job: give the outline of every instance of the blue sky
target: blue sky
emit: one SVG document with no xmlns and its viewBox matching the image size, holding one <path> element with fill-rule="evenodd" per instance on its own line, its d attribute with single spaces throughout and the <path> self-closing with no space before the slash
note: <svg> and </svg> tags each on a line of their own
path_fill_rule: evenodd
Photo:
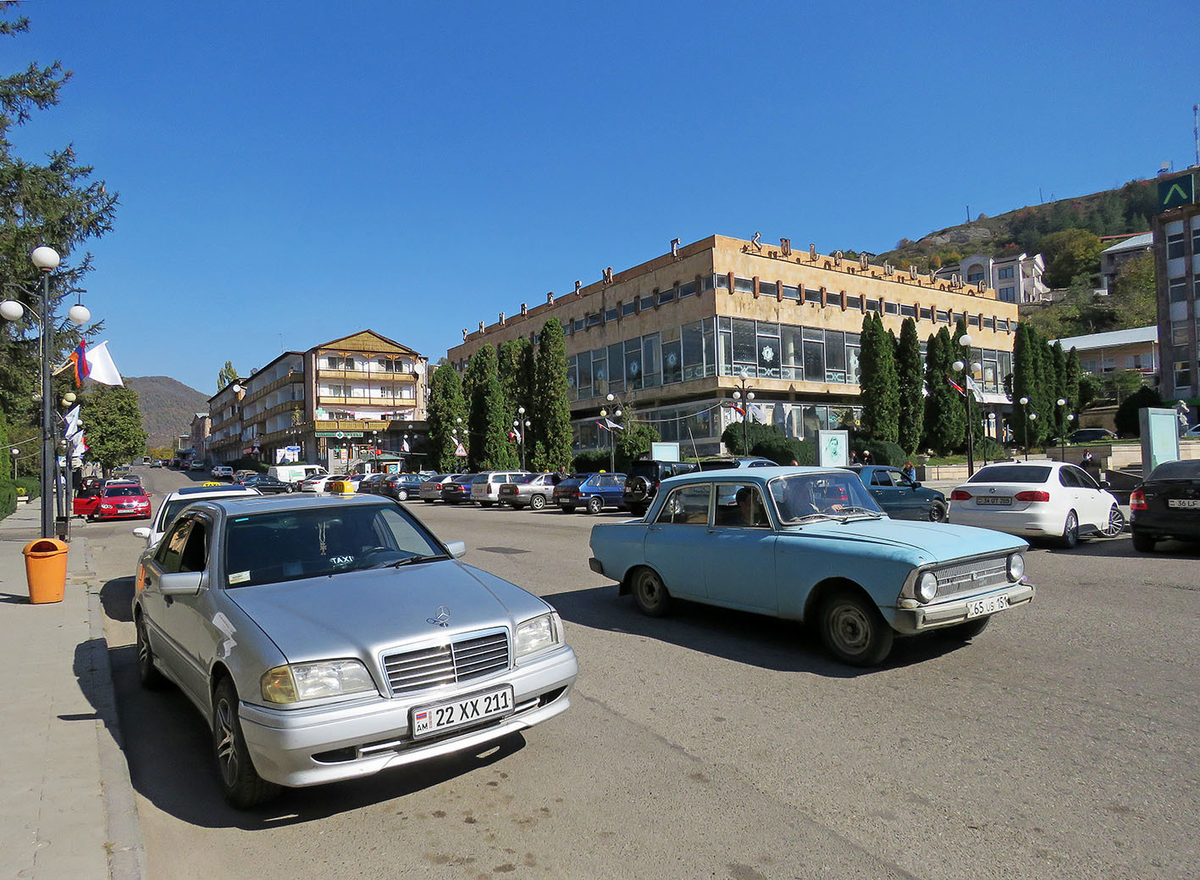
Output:
<svg viewBox="0 0 1200 880">
<path fill-rule="evenodd" d="M 0 72 L 57 59 L 75 73 L 59 104 L 14 134 L 17 152 L 29 160 L 68 142 L 121 199 L 114 232 L 90 245 L 97 259 L 85 303 L 106 325 L 114 360 L 125 375 L 166 374 L 211 395 L 225 359 L 245 374 L 277 356 L 370 326 L 436 359 L 461 340 L 461 329 L 598 279 L 604 266 L 620 270 L 712 233 L 808 245 L 879 252 L 976 215 L 1099 190 L 1193 163 L 1192 105 L 1200 100 L 1200 19 L 1194 2 L 919 3 L 457 4 L 262 2 L 175 3 L 152 0 L 22 3 L 32 33 L 4 41 Z"/>
</svg>

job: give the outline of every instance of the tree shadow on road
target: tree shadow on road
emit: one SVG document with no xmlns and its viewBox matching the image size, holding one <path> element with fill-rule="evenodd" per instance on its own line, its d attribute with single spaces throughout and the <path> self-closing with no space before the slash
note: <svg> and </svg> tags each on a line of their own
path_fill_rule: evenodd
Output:
<svg viewBox="0 0 1200 880">
<path fill-rule="evenodd" d="M 138 680 L 134 645 L 109 650 L 112 675 L 126 742 L 125 752 L 134 789 L 159 809 L 195 826 L 215 828 L 234 827 L 246 830 L 257 830 L 317 820 L 398 798 L 435 786 L 494 764 L 524 748 L 526 739 L 518 733 L 472 752 L 438 758 L 360 779 L 300 789 L 284 789 L 278 798 L 253 810 L 239 811 L 228 806 L 221 797 L 210 732 L 203 717 L 179 689 L 170 684 L 155 692 L 143 689 Z"/>
<path fill-rule="evenodd" d="M 805 673 L 832 678 L 852 678 L 910 666 L 954 651 L 964 646 L 964 641 L 937 634 L 915 638 L 897 638 L 891 653 L 882 666 L 864 669 L 845 665 L 828 656 L 815 629 L 796 622 L 674 599 L 669 617 L 653 619 L 640 614 L 631 596 L 618 596 L 616 583 L 611 585 L 542 595 L 566 620 L 586 627 L 642 636 L 722 658 L 777 671 Z"/>
</svg>

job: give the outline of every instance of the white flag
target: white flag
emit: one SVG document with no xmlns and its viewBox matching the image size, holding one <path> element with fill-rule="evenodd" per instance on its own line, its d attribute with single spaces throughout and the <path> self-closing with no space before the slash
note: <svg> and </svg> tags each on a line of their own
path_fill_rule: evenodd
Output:
<svg viewBox="0 0 1200 880">
<path fill-rule="evenodd" d="M 408 440 L 402 441 L 401 450 L 402 453 L 410 453 L 410 448 Z"/>
<path fill-rule="evenodd" d="M 966 377 L 966 382 L 969 389 L 978 403 L 984 403 L 983 393 L 981 389 L 974 379 L 968 374 Z"/>
<path fill-rule="evenodd" d="M 610 419 L 606 418 L 605 421 L 605 426 L 610 430 L 624 430 L 623 426 L 615 422 Z"/>
<path fill-rule="evenodd" d="M 763 424 L 770 424 L 766 407 L 761 404 L 752 404 L 750 408 L 750 415 L 752 419 Z"/>
<path fill-rule="evenodd" d="M 81 405 L 78 404 L 63 415 L 64 427 L 64 436 L 70 439 L 82 432 L 82 425 L 80 415 Z"/>
<path fill-rule="evenodd" d="M 90 372 L 88 378 L 100 383 L 112 386 L 123 386 L 123 381 L 107 349 L 107 340 L 93 347 L 88 348 L 85 355 L 87 360 Z"/>
</svg>

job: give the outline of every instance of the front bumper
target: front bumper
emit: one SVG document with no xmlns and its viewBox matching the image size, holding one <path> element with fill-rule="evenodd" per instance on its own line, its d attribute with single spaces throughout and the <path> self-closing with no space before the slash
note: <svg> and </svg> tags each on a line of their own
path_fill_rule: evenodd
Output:
<svg viewBox="0 0 1200 880">
<path fill-rule="evenodd" d="M 383 770 L 481 746 L 554 717 L 569 708 L 569 696 L 579 670 L 573 650 L 565 645 L 534 661 L 529 661 L 496 677 L 433 693 L 408 694 L 395 698 L 379 698 L 366 702 L 327 706 L 306 710 L 281 710 L 242 702 L 238 716 L 254 766 L 262 778 L 282 785 L 298 787 L 372 775 Z M 458 730 L 427 740 L 413 740 L 410 731 L 411 709 L 508 684 L 513 685 L 514 713 L 478 727 Z M 338 750 L 347 750 L 340 758 L 325 755 Z"/>
<path fill-rule="evenodd" d="M 1037 590 L 1033 584 L 1024 581 L 984 592 L 954 597 L 945 601 L 922 605 L 913 600 L 903 601 L 915 603 L 916 607 L 896 607 L 892 623 L 893 628 L 905 635 L 914 635 L 966 622 L 968 605 L 979 600 L 1002 595 L 1007 597 L 1009 608 L 1027 604 L 1033 601 Z"/>
</svg>

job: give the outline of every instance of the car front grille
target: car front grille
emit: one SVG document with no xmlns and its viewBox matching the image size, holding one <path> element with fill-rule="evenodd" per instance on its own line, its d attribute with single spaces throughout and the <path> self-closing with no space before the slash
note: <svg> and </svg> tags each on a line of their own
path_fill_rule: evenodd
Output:
<svg viewBox="0 0 1200 880">
<path fill-rule="evenodd" d="M 1007 566 L 1007 556 L 970 560 L 934 570 L 938 580 L 937 598 L 966 593 L 979 592 L 1008 583 Z"/>
<path fill-rule="evenodd" d="M 476 679 L 507 668 L 509 661 L 508 633 L 504 630 L 482 634 L 468 634 L 447 645 L 437 645 L 416 650 L 386 655 L 383 660 L 385 672 L 393 695 L 407 693 Z"/>
</svg>

